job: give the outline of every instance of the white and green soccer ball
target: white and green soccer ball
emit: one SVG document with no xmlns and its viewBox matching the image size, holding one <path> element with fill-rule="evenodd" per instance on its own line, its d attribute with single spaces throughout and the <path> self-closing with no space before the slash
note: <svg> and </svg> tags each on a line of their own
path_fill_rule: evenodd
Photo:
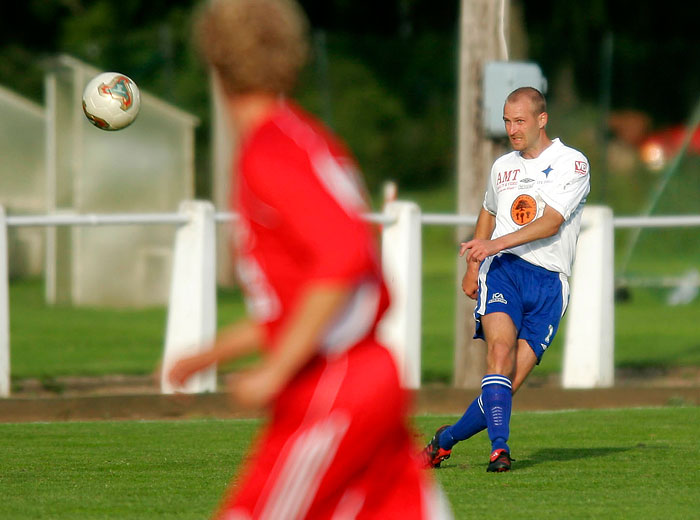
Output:
<svg viewBox="0 0 700 520">
<path fill-rule="evenodd" d="M 125 75 L 117 72 L 104 72 L 91 79 L 84 89 L 82 101 L 83 111 L 90 122 L 95 126 L 103 130 L 112 131 L 123 129 L 131 124 L 136 118 L 140 109 L 140 95 L 139 90 L 135 82 Z"/>
</svg>

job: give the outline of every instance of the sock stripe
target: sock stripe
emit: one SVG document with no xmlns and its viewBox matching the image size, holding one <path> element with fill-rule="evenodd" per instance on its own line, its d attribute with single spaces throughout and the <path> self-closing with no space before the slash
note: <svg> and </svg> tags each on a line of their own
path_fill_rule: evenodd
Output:
<svg viewBox="0 0 700 520">
<path fill-rule="evenodd" d="M 482 400 L 482 395 L 479 395 L 478 400 L 478 404 L 482 414 L 484 414 L 484 408 Z"/>
<path fill-rule="evenodd" d="M 499 375 L 486 375 L 482 380 L 482 386 L 481 384 L 482 390 L 485 386 L 493 384 L 500 385 L 507 387 L 508 389 L 512 389 L 512 383 L 507 377 Z"/>
<path fill-rule="evenodd" d="M 489 438 L 492 444 L 492 450 L 503 449 L 509 451 L 507 443 L 509 436 L 509 427 L 512 404 L 512 385 L 510 379 L 499 374 L 489 374 L 484 377 L 482 381 L 482 395 Z"/>
</svg>

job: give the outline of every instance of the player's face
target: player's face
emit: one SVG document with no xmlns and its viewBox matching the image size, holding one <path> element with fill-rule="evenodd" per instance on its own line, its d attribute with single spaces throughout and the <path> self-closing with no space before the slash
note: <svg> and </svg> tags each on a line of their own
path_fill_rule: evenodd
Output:
<svg viewBox="0 0 700 520">
<path fill-rule="evenodd" d="M 509 138 L 513 149 L 521 152 L 526 158 L 529 151 L 538 149 L 541 133 L 546 123 L 546 113 L 536 114 L 530 101 L 526 97 L 505 103 L 503 116 L 506 132 Z"/>
</svg>

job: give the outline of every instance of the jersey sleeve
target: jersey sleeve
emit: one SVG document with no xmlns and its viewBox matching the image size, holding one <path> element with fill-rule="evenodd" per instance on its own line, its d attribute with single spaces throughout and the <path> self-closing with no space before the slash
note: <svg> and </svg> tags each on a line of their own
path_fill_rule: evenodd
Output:
<svg viewBox="0 0 700 520">
<path fill-rule="evenodd" d="M 491 214 L 496 216 L 497 210 L 497 194 L 494 183 L 494 171 L 496 167 L 496 163 L 494 163 L 491 170 L 488 181 L 483 203 L 483 208 Z"/>
<path fill-rule="evenodd" d="M 362 219 L 361 210 L 365 209 L 363 191 L 355 180 L 355 172 L 351 162 L 340 161 L 328 152 L 319 154 L 315 161 L 304 151 L 287 142 L 278 143 L 274 153 L 259 154 L 251 164 L 253 173 L 251 186 L 261 200 L 273 208 L 279 216 L 279 232 L 285 241 L 290 241 L 290 245 L 303 263 L 308 280 L 319 279 L 339 281 L 352 280 L 367 270 L 374 256 L 368 226 Z"/>
<path fill-rule="evenodd" d="M 549 184 L 540 190 L 540 194 L 545 203 L 557 211 L 567 220 L 580 204 L 587 196 L 590 190 L 590 183 L 589 164 L 585 156 L 579 154 L 568 154 L 558 162 L 556 167 L 558 175 L 556 182 Z"/>
</svg>

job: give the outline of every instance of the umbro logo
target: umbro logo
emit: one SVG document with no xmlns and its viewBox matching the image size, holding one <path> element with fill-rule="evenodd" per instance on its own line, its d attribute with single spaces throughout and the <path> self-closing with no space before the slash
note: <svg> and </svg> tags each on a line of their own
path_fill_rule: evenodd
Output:
<svg viewBox="0 0 700 520">
<path fill-rule="evenodd" d="M 508 303 L 506 299 L 504 297 L 502 293 L 498 292 L 497 292 L 493 294 L 491 298 L 487 303 L 499 303 L 506 304 Z"/>
<path fill-rule="evenodd" d="M 519 190 L 528 189 L 534 186 L 536 181 L 534 179 L 527 177 L 529 178 L 522 179 L 519 181 L 518 188 Z"/>
</svg>

